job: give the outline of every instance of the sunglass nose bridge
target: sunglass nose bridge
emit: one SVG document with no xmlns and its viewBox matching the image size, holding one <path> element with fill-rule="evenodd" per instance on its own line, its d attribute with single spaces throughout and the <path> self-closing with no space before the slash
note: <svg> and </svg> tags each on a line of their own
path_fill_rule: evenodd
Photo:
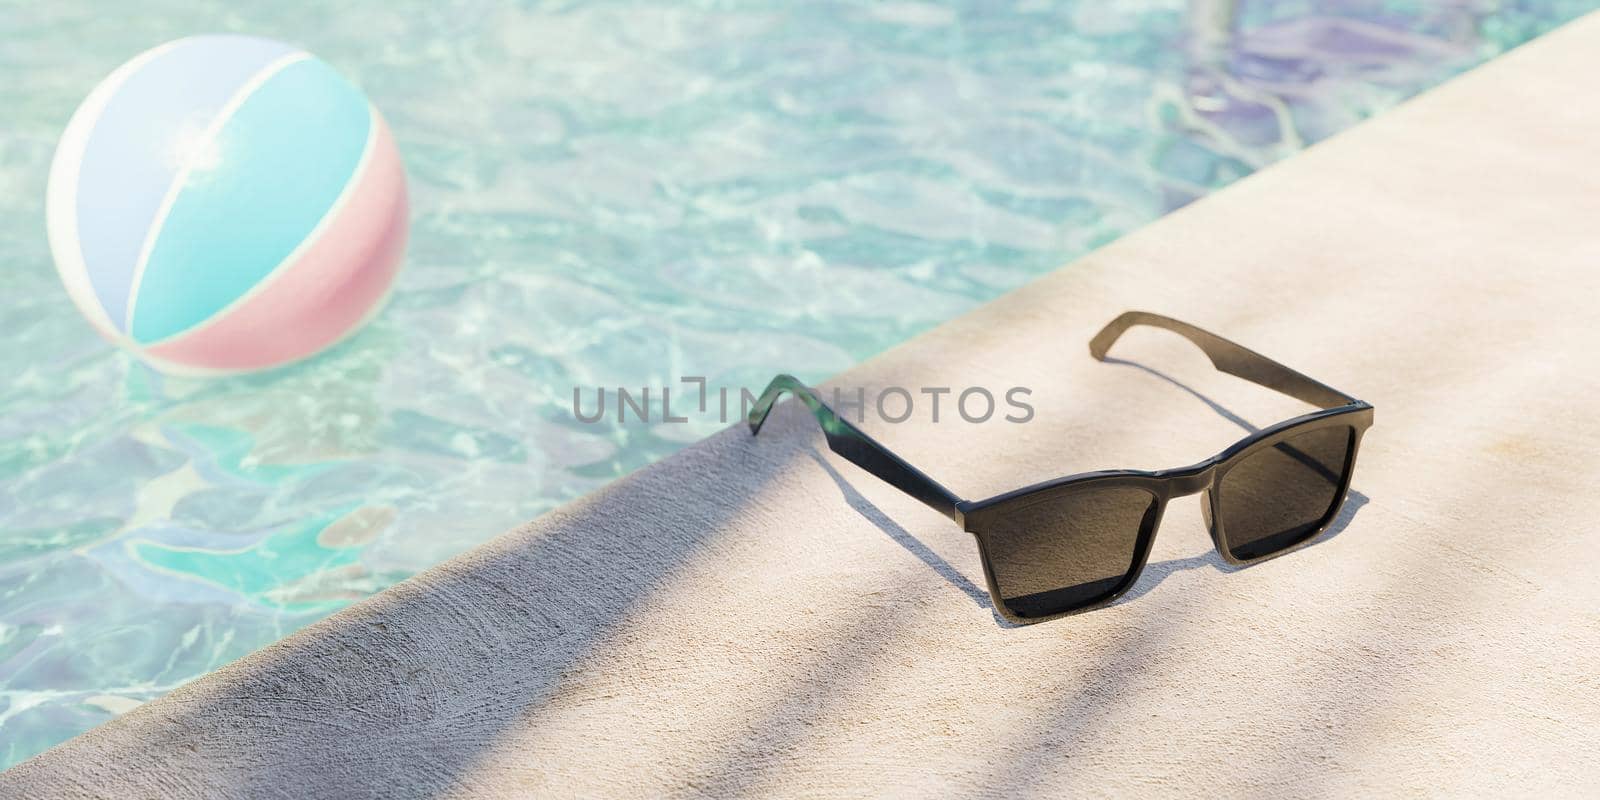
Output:
<svg viewBox="0 0 1600 800">
<path fill-rule="evenodd" d="M 1170 497 L 1181 497 L 1199 493 L 1207 489 L 1212 483 L 1215 465 L 1211 464 L 1203 464 L 1190 467 L 1157 472 L 1156 476 L 1169 480 Z"/>
</svg>

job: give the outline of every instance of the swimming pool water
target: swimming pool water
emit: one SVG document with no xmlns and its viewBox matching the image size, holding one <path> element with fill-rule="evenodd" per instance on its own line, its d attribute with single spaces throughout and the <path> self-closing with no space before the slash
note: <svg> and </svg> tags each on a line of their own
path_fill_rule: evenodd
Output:
<svg viewBox="0 0 1600 800">
<path fill-rule="evenodd" d="M 712 416 L 686 424 L 579 424 L 571 413 L 573 387 L 675 385 L 680 375 L 755 389 L 780 368 L 817 381 L 1600 4 L 1596 1 L 1241 3 L 1232 37 L 1212 23 L 1229 15 L 1219 2 L 810 3 L 658 1 L 506 4 L 456 1 L 405 6 L 372 2 L 331 15 L 319 4 L 146 3 L 135 14 L 89 3 L 7 4 L 0 16 L 0 258 L 0 444 L 0 764 L 3 768 L 721 427 Z M 125 58 L 170 38 L 223 30 L 276 37 L 311 49 L 362 85 L 391 121 L 409 170 L 415 215 L 407 264 L 389 308 L 364 332 L 321 358 L 276 373 L 211 381 L 165 379 L 110 348 L 78 316 L 53 273 L 43 227 L 44 184 L 55 139 L 83 94 Z"/>
</svg>

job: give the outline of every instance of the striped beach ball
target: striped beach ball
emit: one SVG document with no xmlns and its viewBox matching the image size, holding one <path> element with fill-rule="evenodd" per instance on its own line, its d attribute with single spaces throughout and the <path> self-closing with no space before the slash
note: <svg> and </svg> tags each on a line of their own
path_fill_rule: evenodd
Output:
<svg viewBox="0 0 1600 800">
<path fill-rule="evenodd" d="M 261 38 L 213 34 L 174 41 L 138 55 L 102 81 L 75 112 L 58 144 L 47 187 L 48 238 L 57 268 L 74 303 L 101 334 L 161 370 L 194 374 L 238 372 L 277 366 L 312 355 L 356 330 L 380 308 L 399 268 L 407 230 L 406 184 L 400 157 L 384 120 L 363 94 L 326 63 L 292 46 Z"/>
</svg>

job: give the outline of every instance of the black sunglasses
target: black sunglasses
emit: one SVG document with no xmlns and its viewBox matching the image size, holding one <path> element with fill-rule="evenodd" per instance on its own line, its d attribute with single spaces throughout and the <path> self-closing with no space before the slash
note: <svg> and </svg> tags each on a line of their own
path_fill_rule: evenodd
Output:
<svg viewBox="0 0 1600 800">
<path fill-rule="evenodd" d="M 1002 617 L 1017 623 L 1039 622 L 1109 604 L 1134 585 L 1146 562 L 1164 509 L 1170 498 L 1205 492 L 1203 512 L 1214 545 L 1227 562 L 1244 565 L 1282 554 L 1316 537 L 1335 519 L 1347 493 L 1360 440 L 1373 421 L 1374 408 L 1257 353 L 1192 325 L 1153 313 L 1130 311 L 1118 316 L 1090 341 L 1090 353 L 1099 361 L 1129 327 L 1145 324 L 1179 333 L 1202 349 L 1217 369 L 1312 404 L 1320 409 L 1255 432 L 1213 457 L 1190 466 L 1158 471 L 1119 470 L 1091 472 L 1054 479 L 982 500 L 962 500 L 835 413 L 813 390 L 789 375 L 779 375 L 767 387 L 747 417 L 752 433 L 756 434 L 783 391 L 797 396 L 816 416 L 833 451 L 951 519 L 976 536 L 991 599 Z"/>
</svg>

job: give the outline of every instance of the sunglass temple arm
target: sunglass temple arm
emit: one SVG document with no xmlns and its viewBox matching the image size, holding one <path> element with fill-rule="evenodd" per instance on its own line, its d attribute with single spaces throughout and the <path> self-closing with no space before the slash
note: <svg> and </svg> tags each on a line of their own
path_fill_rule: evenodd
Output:
<svg viewBox="0 0 1600 800">
<path fill-rule="evenodd" d="M 1269 358 L 1200 328 L 1165 316 L 1143 311 L 1126 311 L 1106 325 L 1091 341 L 1089 347 L 1093 358 L 1104 361 L 1109 349 L 1128 328 L 1138 325 L 1157 327 L 1180 334 L 1199 347 L 1219 371 L 1250 381 L 1325 409 L 1334 408 L 1360 402 L 1353 397 L 1319 382 Z"/>
<path fill-rule="evenodd" d="M 844 419 L 825 404 L 815 391 L 790 375 L 782 374 L 774 378 L 749 412 L 747 422 L 753 435 L 758 434 L 774 404 L 785 391 L 793 394 L 811 411 L 821 426 L 831 450 L 870 473 L 951 519 L 961 521 L 956 505 L 962 501 L 956 495 L 908 463 Z"/>
</svg>

